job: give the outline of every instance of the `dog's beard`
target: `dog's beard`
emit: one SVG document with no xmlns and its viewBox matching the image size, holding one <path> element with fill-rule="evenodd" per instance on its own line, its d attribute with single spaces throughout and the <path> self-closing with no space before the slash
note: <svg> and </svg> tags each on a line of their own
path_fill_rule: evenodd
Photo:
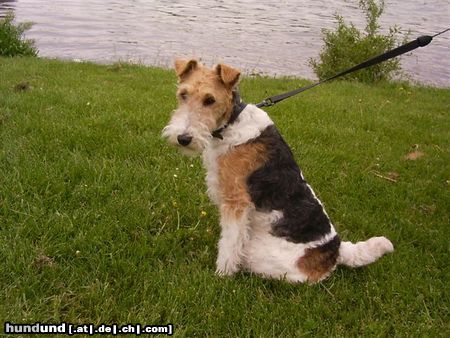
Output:
<svg viewBox="0 0 450 338">
<path fill-rule="evenodd" d="M 201 133 L 191 132 L 191 134 L 193 138 L 191 142 L 188 146 L 183 146 L 179 145 L 177 141 L 174 145 L 178 148 L 183 155 L 192 156 L 196 156 L 201 154 L 208 145 L 212 136 L 208 133 Z"/>
<path fill-rule="evenodd" d="M 211 132 L 207 126 L 200 122 L 195 122 L 195 127 L 189 124 L 190 120 L 188 119 L 186 114 L 180 113 L 175 113 L 170 122 L 162 131 L 162 136 L 167 139 L 170 144 L 176 146 L 183 155 L 193 156 L 201 154 L 208 145 L 212 138 Z M 178 143 L 177 136 L 183 134 L 187 134 L 191 136 L 192 140 L 190 144 L 186 146 L 182 146 Z"/>
</svg>

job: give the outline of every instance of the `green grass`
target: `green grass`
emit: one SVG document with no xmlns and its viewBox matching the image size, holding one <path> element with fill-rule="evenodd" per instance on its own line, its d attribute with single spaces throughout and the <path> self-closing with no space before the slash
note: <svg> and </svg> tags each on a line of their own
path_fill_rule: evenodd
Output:
<svg viewBox="0 0 450 338">
<path fill-rule="evenodd" d="M 219 278 L 214 274 L 219 230 L 217 213 L 205 194 L 204 173 L 199 158 L 184 158 L 160 139 L 160 132 L 175 107 L 175 75 L 169 71 L 147 67 L 123 65 L 105 66 L 26 58 L 0 59 L 0 321 L 39 322 L 174 324 L 177 336 L 358 336 L 449 336 L 449 232 L 450 180 L 449 162 L 450 90 L 410 86 L 406 84 L 382 84 L 375 86 L 354 83 L 338 82 L 322 86 L 267 109 L 291 147 L 307 178 L 321 198 L 344 239 L 355 241 L 384 234 L 394 242 L 396 251 L 370 266 L 359 269 L 338 268 L 330 278 L 318 285 L 293 285 L 241 273 L 232 278 Z M 242 95 L 249 103 L 306 83 L 300 79 L 246 78 L 241 85 Z M 417 149 L 424 153 L 424 157 L 406 161 L 403 156 Z M 375 175 L 389 176 L 396 175 L 396 183 Z"/>
</svg>

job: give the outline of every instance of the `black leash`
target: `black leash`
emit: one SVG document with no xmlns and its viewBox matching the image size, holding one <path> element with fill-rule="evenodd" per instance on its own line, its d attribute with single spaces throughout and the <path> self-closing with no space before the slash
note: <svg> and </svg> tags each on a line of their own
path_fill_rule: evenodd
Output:
<svg viewBox="0 0 450 338">
<path fill-rule="evenodd" d="M 303 87 L 284 93 L 266 98 L 261 102 L 255 105 L 260 108 L 272 106 L 277 103 L 319 85 L 348 74 L 377 64 L 398 56 L 411 51 L 419 47 L 423 47 L 429 44 L 433 38 L 450 30 L 450 28 L 448 28 L 432 36 L 426 35 L 420 37 L 403 45 L 367 60 L 351 68 L 341 72 L 333 76 L 304 87 Z"/>
<path fill-rule="evenodd" d="M 425 35 L 403 45 L 367 60 L 347 70 L 341 72 L 329 78 L 317 82 L 307 86 L 303 87 L 281 94 L 264 99 L 265 100 L 255 105 L 259 108 L 272 106 L 279 102 L 319 85 L 348 74 L 377 64 L 403 54 L 413 50 L 419 47 L 423 47 L 429 44 L 433 38 L 450 30 L 450 28 L 448 28 L 432 36 Z M 237 119 L 239 115 L 247 105 L 241 99 L 237 90 L 233 92 L 233 110 L 230 118 L 225 125 L 213 131 L 212 134 L 213 138 L 223 139 L 222 132 Z"/>
</svg>

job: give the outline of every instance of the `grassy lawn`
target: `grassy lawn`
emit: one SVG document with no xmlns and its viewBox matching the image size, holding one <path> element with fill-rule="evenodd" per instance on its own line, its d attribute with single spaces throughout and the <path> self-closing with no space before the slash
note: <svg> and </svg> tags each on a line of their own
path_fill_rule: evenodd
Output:
<svg viewBox="0 0 450 338">
<path fill-rule="evenodd" d="M 105 66 L 35 59 L 0 59 L 0 320 L 16 323 L 38 322 L 174 324 L 176 336 L 358 336 L 449 336 L 449 259 L 450 169 L 450 89 L 423 88 L 402 84 L 363 85 L 355 83 L 337 82 L 323 86 L 267 109 L 292 148 L 305 175 L 320 197 L 344 240 L 356 241 L 383 234 L 394 243 L 396 251 L 370 266 L 360 269 L 338 268 L 330 278 L 318 285 L 291 285 L 242 273 L 232 278 L 219 278 L 214 274 L 219 230 L 217 213 L 205 194 L 204 173 L 200 159 L 183 157 L 160 138 L 160 132 L 175 107 L 175 75 L 170 71 L 144 67 L 123 65 Z M 241 85 L 242 96 L 248 102 L 258 102 L 263 98 L 307 83 L 297 79 L 246 78 Z"/>
</svg>

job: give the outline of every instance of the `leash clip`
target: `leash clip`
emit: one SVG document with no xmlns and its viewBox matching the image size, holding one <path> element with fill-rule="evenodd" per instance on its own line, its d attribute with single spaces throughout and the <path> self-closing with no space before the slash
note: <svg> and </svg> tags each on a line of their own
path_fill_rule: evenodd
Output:
<svg viewBox="0 0 450 338">
<path fill-rule="evenodd" d="M 262 107 L 269 107 L 274 105 L 275 104 L 271 98 L 267 98 L 265 99 L 261 102 L 262 103 L 257 104 L 257 107 L 261 108 Z"/>
</svg>

